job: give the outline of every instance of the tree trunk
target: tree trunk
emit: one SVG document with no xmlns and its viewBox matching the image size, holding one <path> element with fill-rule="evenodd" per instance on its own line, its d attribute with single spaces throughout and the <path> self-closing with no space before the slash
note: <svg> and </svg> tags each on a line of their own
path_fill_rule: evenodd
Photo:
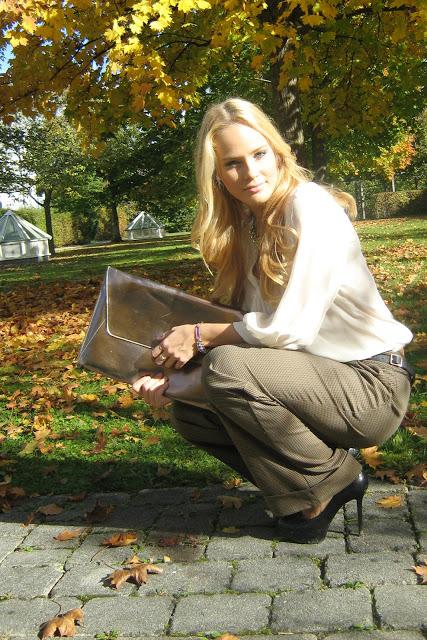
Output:
<svg viewBox="0 0 427 640">
<path fill-rule="evenodd" d="M 281 50 L 276 61 L 271 68 L 272 100 L 275 120 L 285 140 L 291 147 L 296 157 L 299 164 L 306 166 L 306 159 L 304 145 L 304 136 L 301 118 L 301 112 L 297 82 L 297 78 L 292 78 L 284 88 L 280 89 L 280 76 L 281 60 L 287 49 L 287 43 L 285 43 Z"/>
<path fill-rule="evenodd" d="M 53 256 L 56 254 L 54 237 L 52 221 L 51 209 L 52 189 L 49 189 L 44 192 L 44 199 L 43 206 L 45 214 L 45 218 L 46 230 L 51 237 L 48 242 L 51 256 Z"/>
<path fill-rule="evenodd" d="M 393 175 L 391 179 L 391 182 L 392 192 L 395 192 L 396 190 L 395 180 L 395 176 Z"/>
<path fill-rule="evenodd" d="M 111 226 L 111 238 L 112 242 L 121 242 L 122 240 L 120 232 L 117 205 L 116 201 L 112 199 L 111 206 L 111 220 L 110 218 Z"/>
<path fill-rule="evenodd" d="M 319 125 L 315 125 L 312 130 L 312 159 L 314 175 L 314 179 L 319 182 L 323 182 L 325 180 L 327 165 L 327 154 L 326 141 Z"/>
</svg>

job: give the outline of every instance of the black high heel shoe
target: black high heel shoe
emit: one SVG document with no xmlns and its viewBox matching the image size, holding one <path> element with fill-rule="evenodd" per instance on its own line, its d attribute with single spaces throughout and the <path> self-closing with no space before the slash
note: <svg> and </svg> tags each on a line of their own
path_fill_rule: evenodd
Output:
<svg viewBox="0 0 427 640">
<path fill-rule="evenodd" d="M 302 543 L 316 543 L 321 542 L 325 538 L 331 522 L 336 514 L 342 506 L 351 500 L 355 499 L 357 503 L 358 524 L 359 536 L 362 530 L 363 522 L 362 501 L 368 485 L 368 477 L 362 470 L 356 479 L 334 496 L 319 515 L 313 518 L 304 518 L 301 512 L 287 516 L 281 517 L 277 520 L 277 524 L 280 539 L 291 542 Z"/>
</svg>

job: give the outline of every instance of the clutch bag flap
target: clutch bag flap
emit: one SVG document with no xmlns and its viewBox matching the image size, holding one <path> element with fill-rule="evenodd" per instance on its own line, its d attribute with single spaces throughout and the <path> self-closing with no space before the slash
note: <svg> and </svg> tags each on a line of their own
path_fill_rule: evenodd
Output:
<svg viewBox="0 0 427 640">
<path fill-rule="evenodd" d="M 181 291 L 152 281 L 125 273 L 112 267 L 108 267 L 87 333 L 78 356 L 78 364 L 107 376 L 133 384 L 139 377 L 142 371 L 162 371 L 153 361 L 151 355 L 151 349 L 158 342 L 160 335 L 174 326 L 182 324 L 193 324 L 199 321 L 209 322 L 230 323 L 240 319 L 243 315 L 236 310 L 214 304 Z M 169 379 L 168 396 L 204 406 L 205 400 L 197 401 L 201 393 L 200 362 L 194 358 L 180 370 L 170 369 L 166 372 Z"/>
</svg>

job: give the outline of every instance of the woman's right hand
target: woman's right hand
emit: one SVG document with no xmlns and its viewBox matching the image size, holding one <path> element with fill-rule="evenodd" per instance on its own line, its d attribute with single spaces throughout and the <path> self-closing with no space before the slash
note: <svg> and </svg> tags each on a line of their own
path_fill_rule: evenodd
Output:
<svg viewBox="0 0 427 640">
<path fill-rule="evenodd" d="M 132 387 L 135 392 L 139 394 L 146 403 L 155 408 L 160 408 L 170 403 L 172 401 L 163 394 L 168 389 L 169 381 L 163 374 L 160 373 L 155 375 L 145 375 L 133 383 Z"/>
</svg>

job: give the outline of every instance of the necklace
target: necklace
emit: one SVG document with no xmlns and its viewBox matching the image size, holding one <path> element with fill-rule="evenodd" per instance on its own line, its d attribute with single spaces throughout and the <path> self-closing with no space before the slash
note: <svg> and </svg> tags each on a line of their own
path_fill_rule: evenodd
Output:
<svg viewBox="0 0 427 640">
<path fill-rule="evenodd" d="M 258 243 L 259 239 L 257 232 L 256 221 L 255 216 L 252 216 L 250 221 L 249 228 L 249 236 L 251 240 L 255 243 Z"/>
</svg>

